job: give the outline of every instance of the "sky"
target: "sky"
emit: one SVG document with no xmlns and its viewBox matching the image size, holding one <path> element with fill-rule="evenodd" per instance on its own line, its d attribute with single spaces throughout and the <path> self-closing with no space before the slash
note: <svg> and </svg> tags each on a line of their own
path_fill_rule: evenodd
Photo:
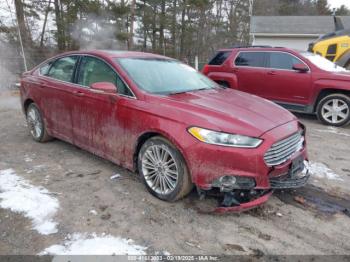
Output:
<svg viewBox="0 0 350 262">
<path fill-rule="evenodd" d="M 350 0 L 328 0 L 329 5 L 330 3 L 331 8 L 337 8 L 341 6 L 342 5 L 344 5 L 348 7 L 349 9 L 350 7 Z"/>
</svg>

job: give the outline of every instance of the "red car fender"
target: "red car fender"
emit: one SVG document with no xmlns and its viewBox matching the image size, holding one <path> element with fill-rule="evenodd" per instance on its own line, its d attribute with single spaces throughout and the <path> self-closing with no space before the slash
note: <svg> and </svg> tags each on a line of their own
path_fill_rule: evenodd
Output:
<svg viewBox="0 0 350 262">
<path fill-rule="evenodd" d="M 314 93 L 313 91 L 314 96 L 312 100 L 312 102 L 316 103 L 319 96 L 323 91 L 332 91 L 332 93 L 338 92 L 337 91 L 337 90 L 341 91 L 345 91 L 349 92 L 349 82 L 345 80 L 339 80 L 325 79 L 321 79 L 314 82 Z"/>
</svg>

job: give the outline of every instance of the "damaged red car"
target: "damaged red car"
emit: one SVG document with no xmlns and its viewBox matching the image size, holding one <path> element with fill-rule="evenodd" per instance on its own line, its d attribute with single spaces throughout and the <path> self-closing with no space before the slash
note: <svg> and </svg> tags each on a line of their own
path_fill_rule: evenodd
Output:
<svg viewBox="0 0 350 262">
<path fill-rule="evenodd" d="M 309 176 L 305 169 L 304 163 L 307 158 L 305 138 L 305 127 L 288 111 L 273 103 L 253 95 L 222 87 L 187 65 L 173 59 L 157 55 L 137 52 L 111 51 L 82 51 L 62 54 L 46 61 L 23 75 L 20 88 L 22 105 L 32 137 L 39 142 L 45 142 L 54 137 L 68 142 L 140 174 L 147 189 L 158 198 L 168 201 L 174 201 L 186 196 L 195 186 L 201 197 L 214 192 L 219 198 L 218 212 L 240 211 L 252 208 L 266 202 L 274 188 L 293 188 L 303 186 L 307 181 Z"/>
</svg>

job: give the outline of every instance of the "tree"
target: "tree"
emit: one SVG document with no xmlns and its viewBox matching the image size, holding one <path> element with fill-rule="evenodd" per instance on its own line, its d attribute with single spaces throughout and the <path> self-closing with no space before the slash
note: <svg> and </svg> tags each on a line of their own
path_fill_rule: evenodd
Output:
<svg viewBox="0 0 350 262">
<path fill-rule="evenodd" d="M 350 9 L 348 8 L 344 5 L 343 5 L 336 10 L 336 15 L 342 16 L 346 16 L 350 15 Z"/>
</svg>

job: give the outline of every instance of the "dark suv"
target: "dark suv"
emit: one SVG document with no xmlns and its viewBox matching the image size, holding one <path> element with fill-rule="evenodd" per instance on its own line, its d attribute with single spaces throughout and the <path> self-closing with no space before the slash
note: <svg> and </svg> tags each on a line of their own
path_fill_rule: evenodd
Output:
<svg viewBox="0 0 350 262">
<path fill-rule="evenodd" d="M 242 48 L 223 49 L 218 51 L 217 53 L 203 69 L 203 73 L 221 85 L 257 95 L 273 101 L 292 111 L 313 114 L 317 114 L 319 120 L 328 125 L 338 126 L 342 126 L 346 124 L 350 121 L 350 71 L 336 65 L 323 57 L 307 52 L 300 52 L 295 50 L 284 48 L 260 47 L 240 47 Z"/>
</svg>

